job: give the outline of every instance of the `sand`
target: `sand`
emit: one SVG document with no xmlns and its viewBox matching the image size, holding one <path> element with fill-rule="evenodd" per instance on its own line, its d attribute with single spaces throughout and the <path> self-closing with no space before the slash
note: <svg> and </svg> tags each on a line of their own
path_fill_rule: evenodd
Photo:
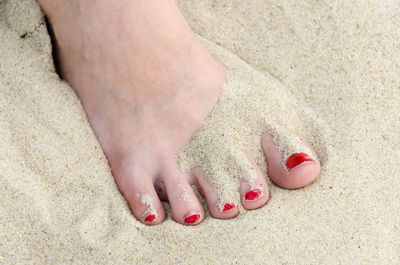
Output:
<svg viewBox="0 0 400 265">
<path fill-rule="evenodd" d="M 205 135 L 210 136 L 204 147 L 216 154 L 221 146 L 228 146 L 221 160 L 234 165 L 229 171 L 212 169 L 221 166 L 212 155 L 201 161 L 211 174 L 225 173 L 225 177 L 234 172 L 251 176 L 251 168 L 238 150 L 245 147 L 265 172 L 265 166 L 257 137 L 263 128 L 273 130 L 269 123 L 277 117 L 307 139 L 320 159 L 322 168 L 321 176 L 312 184 L 303 189 L 292 191 L 279 188 L 269 182 L 271 199 L 267 205 L 256 211 L 242 210 L 237 218 L 223 221 L 208 217 L 197 227 L 188 227 L 175 223 L 169 216 L 161 226 L 147 227 L 132 216 L 127 204 L 117 189 L 106 160 L 88 123 L 84 112 L 72 89 L 56 75 L 53 67 L 50 40 L 39 8 L 33 0 L 0 0 L 0 264 L 316 264 L 400 264 L 400 30 L 400 5 L 398 1 L 301 1 L 289 0 L 267 1 L 262 0 L 246 1 L 178 1 L 188 22 L 210 52 L 223 64 L 230 74 L 229 96 L 243 100 L 222 101 L 207 124 L 209 132 L 197 134 L 198 139 Z M 286 154 L 299 146 L 276 136 Z M 189 155 L 200 142 L 195 139 L 184 153 Z M 228 198 L 236 193 L 227 188 L 219 190 Z M 188 156 L 181 161 L 188 166 L 193 159 Z M 222 117 L 218 110 L 231 110 Z M 219 132 L 224 132 L 224 137 L 215 138 Z M 232 186 L 237 178 L 231 177 Z M 211 130 L 217 126 L 221 131 Z"/>
</svg>

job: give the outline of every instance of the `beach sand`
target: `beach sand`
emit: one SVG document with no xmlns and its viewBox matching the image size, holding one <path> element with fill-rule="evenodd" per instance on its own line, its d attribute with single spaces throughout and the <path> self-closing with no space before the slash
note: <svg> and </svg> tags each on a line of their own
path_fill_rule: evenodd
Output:
<svg viewBox="0 0 400 265">
<path fill-rule="evenodd" d="M 259 135 L 263 129 L 272 130 L 269 121 L 279 119 L 307 139 L 320 159 L 322 169 L 321 176 L 309 186 L 298 190 L 284 190 L 269 182 L 271 198 L 267 205 L 257 210 L 247 211 L 240 206 L 240 216 L 230 220 L 218 220 L 208 216 L 199 226 L 189 227 L 175 223 L 169 215 L 161 225 L 149 227 L 134 218 L 114 182 L 109 166 L 91 129 L 79 100 L 72 89 L 55 74 L 50 41 L 40 8 L 34 0 L 0 0 L 0 264 L 334 264 L 400 264 L 400 3 L 396 1 L 333 1 L 260 0 L 248 1 L 180 0 L 179 5 L 190 25 L 205 46 L 228 71 L 230 80 L 224 96 L 203 129 L 181 154 L 181 166 L 186 169 L 196 163 L 202 164 L 218 187 L 218 181 L 231 181 L 230 190 L 218 190 L 224 198 L 235 198 L 235 178 L 229 175 L 247 174 L 251 180 L 251 169 L 237 150 L 246 149 L 265 173 L 266 167 L 260 148 Z M 223 174 L 217 169 L 227 164 L 236 165 Z M 278 139 L 284 148 L 285 136 Z M 215 160 L 222 149 L 221 161 Z M 297 148 L 295 143 L 286 145 Z"/>
</svg>

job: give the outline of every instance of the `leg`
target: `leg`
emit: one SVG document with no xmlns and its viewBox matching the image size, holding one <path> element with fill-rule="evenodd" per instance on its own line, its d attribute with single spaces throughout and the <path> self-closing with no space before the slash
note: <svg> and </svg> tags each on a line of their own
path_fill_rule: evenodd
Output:
<svg viewBox="0 0 400 265">
<path fill-rule="evenodd" d="M 176 163 L 176 157 L 178 153 L 190 139 L 194 131 L 199 128 L 218 100 L 225 78 L 224 70 L 200 44 L 181 15 L 174 1 L 169 0 L 153 1 L 81 1 L 41 0 L 40 3 L 48 16 L 54 32 L 61 75 L 75 90 L 82 102 L 90 122 L 108 160 L 118 187 L 129 203 L 133 213 L 137 218 L 151 224 L 157 224 L 163 220 L 165 213 L 153 185 L 160 178 L 166 191 L 160 193 L 170 201 L 174 218 L 177 222 L 190 224 L 200 222 L 204 216 L 204 210 L 190 185 L 193 181 L 190 176 L 180 172 Z M 177 185 L 187 193 L 187 201 L 181 201 L 181 192 Z"/>
<path fill-rule="evenodd" d="M 198 184 L 208 203 L 211 214 L 215 217 L 223 219 L 234 217 L 238 214 L 238 208 L 231 204 L 227 204 L 219 210 L 216 205 L 218 198 L 214 188 L 206 183 L 199 183 L 195 176 L 181 172 L 176 161 L 179 152 L 190 140 L 193 134 L 202 124 L 217 102 L 226 79 L 224 70 L 201 45 L 186 23 L 174 1 L 170 0 L 145 1 L 141 0 L 100 1 L 80 0 L 38 0 L 48 16 L 53 28 L 60 74 L 74 89 L 81 100 L 91 125 L 109 162 L 117 185 L 128 202 L 135 217 L 147 224 L 159 224 L 165 217 L 165 211 L 159 199 L 169 199 L 174 220 L 183 224 L 191 225 L 200 223 L 204 217 L 204 211 L 190 184 Z M 268 193 L 259 193 L 242 184 L 240 191 L 245 195 L 241 204 L 247 209 L 257 209 L 268 201 Z M 256 182 L 267 191 L 264 177 L 260 172 Z"/>
</svg>

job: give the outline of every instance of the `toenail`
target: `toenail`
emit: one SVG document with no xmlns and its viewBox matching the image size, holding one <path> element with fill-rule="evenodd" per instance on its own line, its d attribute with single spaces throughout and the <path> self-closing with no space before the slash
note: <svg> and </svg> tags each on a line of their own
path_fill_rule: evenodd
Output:
<svg viewBox="0 0 400 265">
<path fill-rule="evenodd" d="M 153 214 L 149 215 L 144 219 L 144 221 L 149 223 L 155 220 L 156 216 Z"/>
<path fill-rule="evenodd" d="M 194 224 L 198 222 L 199 222 L 200 218 L 200 214 L 191 214 L 191 215 L 185 218 L 184 221 L 185 223 L 190 224 Z"/>
<path fill-rule="evenodd" d="M 292 169 L 306 162 L 314 161 L 313 160 L 311 157 L 304 153 L 297 153 L 292 155 L 287 159 L 286 164 L 286 165 L 288 169 Z"/>
<path fill-rule="evenodd" d="M 261 190 L 257 189 L 255 189 L 250 191 L 245 194 L 245 200 L 250 201 L 256 200 L 260 197 L 261 193 Z"/>
<path fill-rule="evenodd" d="M 232 203 L 228 203 L 224 205 L 223 211 L 229 211 L 235 208 L 235 204 Z"/>
</svg>

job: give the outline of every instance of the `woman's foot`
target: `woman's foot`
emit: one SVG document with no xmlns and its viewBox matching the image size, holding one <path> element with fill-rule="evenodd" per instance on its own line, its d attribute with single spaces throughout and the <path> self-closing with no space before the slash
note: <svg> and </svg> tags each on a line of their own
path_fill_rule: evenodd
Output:
<svg viewBox="0 0 400 265">
<path fill-rule="evenodd" d="M 162 222 L 166 215 L 160 199 L 169 200 L 174 220 L 182 224 L 192 225 L 200 223 L 205 216 L 204 210 L 190 184 L 197 184 L 205 196 L 213 216 L 222 219 L 231 218 L 238 214 L 237 205 L 227 203 L 221 210 L 215 205 L 218 200 L 217 193 L 212 186 L 191 174 L 182 173 L 177 163 L 178 154 L 190 140 L 194 132 L 199 129 L 217 102 L 226 79 L 224 70 L 201 45 L 185 22 L 173 0 L 144 1 L 135 0 L 107 1 L 75 0 L 71 1 L 55 0 L 39 0 L 49 18 L 56 43 L 59 72 L 75 90 L 81 100 L 90 122 L 112 169 L 113 175 L 120 190 L 128 202 L 135 217 L 147 224 L 153 225 Z M 259 172 L 257 183 L 265 190 L 262 194 L 256 190 L 250 191 L 250 186 L 243 184 L 240 190 L 244 194 L 242 204 L 247 209 L 257 209 L 268 201 L 268 189 L 263 175 Z M 309 179 L 293 184 L 282 183 L 283 187 L 294 188 L 309 184 Z M 267 138 L 262 142 L 269 145 L 263 149 L 276 152 Z"/>
</svg>

